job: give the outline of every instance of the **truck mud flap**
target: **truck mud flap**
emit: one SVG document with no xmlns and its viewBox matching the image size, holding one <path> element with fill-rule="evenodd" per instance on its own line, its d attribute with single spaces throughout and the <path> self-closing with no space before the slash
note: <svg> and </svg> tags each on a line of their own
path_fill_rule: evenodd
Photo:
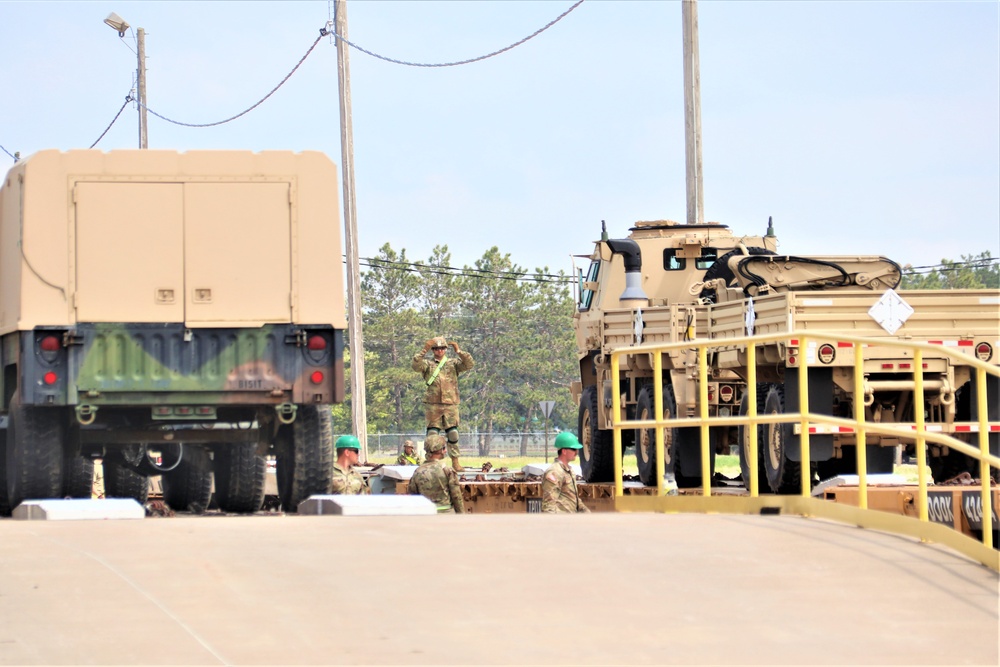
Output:
<svg viewBox="0 0 1000 667">
<path fill-rule="evenodd" d="M 808 368 L 809 411 L 816 414 L 832 415 L 834 387 L 832 368 Z M 785 409 L 787 413 L 799 412 L 799 390 L 800 368 L 787 368 L 785 378 Z M 831 459 L 834 454 L 833 434 L 812 434 L 809 439 L 810 449 L 810 457 L 812 461 L 823 461 Z M 801 447 L 799 434 L 795 434 L 790 423 L 785 428 L 787 458 L 792 461 L 801 461 Z"/>
</svg>

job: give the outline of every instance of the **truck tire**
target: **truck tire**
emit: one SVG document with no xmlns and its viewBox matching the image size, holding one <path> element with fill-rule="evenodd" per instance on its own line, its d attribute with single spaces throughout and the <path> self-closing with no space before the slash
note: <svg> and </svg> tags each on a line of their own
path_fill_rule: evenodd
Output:
<svg viewBox="0 0 1000 667">
<path fill-rule="evenodd" d="M 121 460 L 112 455 L 103 459 L 102 463 L 104 486 L 104 497 L 109 498 L 131 498 L 142 504 L 147 503 L 149 492 L 149 481 L 147 477 L 141 474 Z"/>
<path fill-rule="evenodd" d="M 298 407 L 296 419 L 292 424 L 283 426 L 278 433 L 276 468 L 279 495 L 283 511 L 291 513 L 297 512 L 298 504 L 312 495 L 327 494 L 331 492 L 334 455 L 330 406 L 303 405 Z"/>
<path fill-rule="evenodd" d="M 764 460 L 767 456 L 766 447 L 767 431 L 764 424 L 757 424 L 757 468 L 758 492 L 767 492 L 769 488 L 767 473 Z M 749 428 L 742 424 L 738 429 L 738 440 L 740 447 L 740 458 L 741 476 L 748 493 L 751 485 L 750 474 Z M 757 415 L 765 414 L 767 394 L 771 386 L 766 383 L 757 383 Z M 749 394 L 745 393 L 740 406 L 740 415 L 745 417 L 748 413 L 748 400 Z"/>
<path fill-rule="evenodd" d="M 655 428 L 636 429 L 634 437 L 638 470 L 640 481 L 646 486 L 657 486 L 656 469 Z M 638 394 L 636 412 L 636 420 L 655 419 L 654 391 L 652 387 L 644 387 Z M 674 472 L 673 439 L 675 428 L 663 428 L 664 470 L 665 474 Z M 663 389 L 663 418 L 667 419 L 676 417 L 676 407 L 672 389 L 668 386 Z"/>
<path fill-rule="evenodd" d="M 63 482 L 63 426 L 56 409 L 22 405 L 19 398 L 19 391 L 15 391 L 9 405 L 6 461 L 7 471 L 7 491 L 10 507 L 15 508 L 25 499 L 48 499 L 61 497 Z"/>
<path fill-rule="evenodd" d="M 93 494 L 94 463 L 91 458 L 78 455 L 66 456 L 64 460 L 62 497 L 82 499 L 90 499 Z"/>
<path fill-rule="evenodd" d="M 762 444 L 767 481 L 772 491 L 779 494 L 793 494 L 801 491 L 801 463 L 787 459 L 786 443 L 791 434 L 791 424 L 762 424 L 764 439 Z M 772 384 L 767 391 L 763 415 L 784 414 L 785 410 L 784 386 L 779 384 Z"/>
<path fill-rule="evenodd" d="M 261 508 L 264 498 L 266 470 L 266 459 L 257 453 L 257 442 L 223 444 L 215 448 L 213 465 L 215 485 L 215 499 L 220 510 L 229 513 L 253 513 Z"/>
<path fill-rule="evenodd" d="M 196 446 L 184 446 L 181 462 L 172 471 L 162 473 L 163 501 L 174 511 L 184 511 L 200 514 L 208 508 L 212 494 L 212 472 L 207 450 Z"/>
<path fill-rule="evenodd" d="M 6 454 L 6 431 L 0 431 L 0 517 L 7 517 L 11 515 L 12 509 L 9 502 L 7 493 Z"/>
<path fill-rule="evenodd" d="M 582 447 L 580 451 L 580 460 L 582 475 L 585 481 L 593 483 L 604 483 L 613 481 L 614 474 L 613 455 L 613 431 L 599 429 L 597 386 L 591 385 L 584 389 L 581 396 L 578 421 L 579 440 Z"/>
</svg>

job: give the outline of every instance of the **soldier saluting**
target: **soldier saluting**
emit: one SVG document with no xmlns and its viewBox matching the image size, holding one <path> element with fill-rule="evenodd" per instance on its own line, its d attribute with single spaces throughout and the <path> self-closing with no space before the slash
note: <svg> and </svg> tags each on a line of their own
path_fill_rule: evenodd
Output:
<svg viewBox="0 0 1000 667">
<path fill-rule="evenodd" d="M 436 337 L 427 341 L 421 351 L 414 355 L 411 366 L 414 371 L 421 373 L 426 387 L 424 399 L 427 435 L 442 434 L 447 442 L 447 452 L 451 459 L 453 468 L 459 471 L 463 469 L 459 462 L 460 451 L 458 443 L 459 409 L 458 374 L 473 369 L 474 361 L 470 354 L 461 350 L 456 342 L 447 342 L 444 337 Z M 450 359 L 446 357 L 447 346 L 451 346 L 459 359 Z M 433 359 L 427 359 L 426 355 L 429 350 L 433 353 Z"/>
</svg>

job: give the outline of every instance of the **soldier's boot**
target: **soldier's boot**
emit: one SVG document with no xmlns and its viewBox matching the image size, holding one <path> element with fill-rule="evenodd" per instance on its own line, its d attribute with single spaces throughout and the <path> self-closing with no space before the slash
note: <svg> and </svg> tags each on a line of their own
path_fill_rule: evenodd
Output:
<svg viewBox="0 0 1000 667">
<path fill-rule="evenodd" d="M 459 457 L 453 455 L 451 458 L 453 469 L 458 472 L 464 472 L 464 467 L 460 465 L 459 461 Z"/>
</svg>

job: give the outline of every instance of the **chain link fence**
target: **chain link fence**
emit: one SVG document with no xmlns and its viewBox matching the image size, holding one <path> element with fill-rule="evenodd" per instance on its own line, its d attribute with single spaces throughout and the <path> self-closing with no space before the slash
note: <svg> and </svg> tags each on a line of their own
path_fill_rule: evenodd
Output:
<svg viewBox="0 0 1000 667">
<path fill-rule="evenodd" d="M 483 433 L 460 433 L 459 444 L 464 456 L 487 456 L 500 458 L 505 457 L 530 456 L 544 457 L 546 452 L 546 432 L 532 432 L 524 434 L 492 433 L 489 442 L 489 453 L 480 454 L 480 442 L 488 435 Z M 423 456 L 424 431 L 417 433 L 387 433 L 369 434 L 367 439 L 369 458 L 395 457 L 401 451 L 404 440 L 411 440 L 415 443 L 417 451 Z M 554 456 L 552 444 L 558 431 L 553 430 L 548 433 L 549 456 Z"/>
</svg>

